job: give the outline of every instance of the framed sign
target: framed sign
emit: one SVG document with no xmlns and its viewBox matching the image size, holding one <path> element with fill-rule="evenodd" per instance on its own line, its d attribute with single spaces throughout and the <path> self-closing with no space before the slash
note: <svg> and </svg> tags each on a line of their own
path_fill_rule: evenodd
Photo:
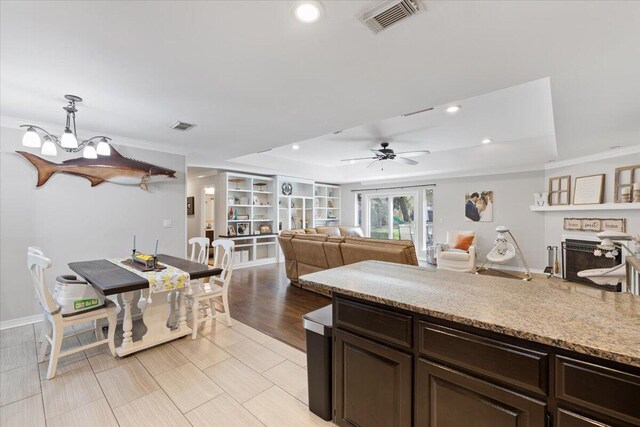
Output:
<svg viewBox="0 0 640 427">
<path fill-rule="evenodd" d="M 585 231 L 594 232 L 607 231 L 626 232 L 626 219 L 622 218 L 613 219 L 591 218 L 564 218 L 564 230 L 571 231 Z"/>
<path fill-rule="evenodd" d="M 602 174 L 588 176 L 578 177 L 575 178 L 573 201 L 573 205 L 590 204 L 599 204 L 603 203 L 604 191 L 604 183 L 605 175 Z"/>
</svg>

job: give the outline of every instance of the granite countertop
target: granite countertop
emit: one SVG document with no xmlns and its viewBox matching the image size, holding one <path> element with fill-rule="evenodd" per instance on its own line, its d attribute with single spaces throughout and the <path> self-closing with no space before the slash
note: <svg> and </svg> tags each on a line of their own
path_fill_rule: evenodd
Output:
<svg viewBox="0 0 640 427">
<path fill-rule="evenodd" d="M 557 284 L 532 282 L 482 275 L 476 275 L 375 261 L 368 261 L 301 276 L 298 280 L 305 286 L 314 287 L 456 322 L 556 347 L 640 367 L 640 297 L 625 293 L 610 292 L 584 286 L 567 283 Z"/>
</svg>

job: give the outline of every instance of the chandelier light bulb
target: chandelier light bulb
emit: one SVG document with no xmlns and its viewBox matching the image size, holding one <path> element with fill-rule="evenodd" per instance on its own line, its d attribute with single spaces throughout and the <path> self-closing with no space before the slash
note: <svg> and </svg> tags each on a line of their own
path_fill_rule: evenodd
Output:
<svg viewBox="0 0 640 427">
<path fill-rule="evenodd" d="M 92 142 L 86 145 L 86 146 L 83 150 L 83 157 L 89 159 L 97 159 L 97 154 L 96 149 Z"/>
<path fill-rule="evenodd" d="M 53 141 L 47 136 L 45 136 L 44 141 L 42 145 L 41 152 L 42 155 L 47 156 L 57 156 L 57 148 Z"/>
<path fill-rule="evenodd" d="M 76 138 L 69 128 L 66 128 L 62 136 L 61 137 L 60 143 L 63 148 L 78 148 L 78 143 Z"/>
<path fill-rule="evenodd" d="M 102 138 L 98 144 L 97 143 L 96 151 L 98 155 L 106 156 L 110 156 L 110 152 L 111 152 L 110 146 L 106 140 L 105 138 Z"/>
<path fill-rule="evenodd" d="M 39 136 L 36 131 L 33 127 L 29 127 L 23 136 L 22 145 L 28 147 L 33 147 L 37 148 L 41 146 L 41 141 Z"/>
</svg>

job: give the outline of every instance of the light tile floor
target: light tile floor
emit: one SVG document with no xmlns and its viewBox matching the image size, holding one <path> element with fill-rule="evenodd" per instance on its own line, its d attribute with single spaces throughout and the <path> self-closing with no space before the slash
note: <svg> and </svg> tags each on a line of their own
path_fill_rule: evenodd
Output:
<svg viewBox="0 0 640 427">
<path fill-rule="evenodd" d="M 187 337 L 123 358 L 112 358 L 105 345 L 61 359 L 56 376 L 53 380 L 45 380 L 47 361 L 37 365 L 36 352 L 41 324 L 31 325 L 0 331 L 0 427 L 124 426 L 209 426 L 232 427 L 272 426 L 276 427 L 333 426 L 310 413 L 307 406 L 306 354 L 237 321 L 232 327 L 210 320 L 200 325 L 198 339 L 194 341 Z M 77 327 L 77 331 L 86 331 L 78 337 L 64 340 L 65 349 L 88 343 L 95 339 L 89 325 Z"/>
</svg>

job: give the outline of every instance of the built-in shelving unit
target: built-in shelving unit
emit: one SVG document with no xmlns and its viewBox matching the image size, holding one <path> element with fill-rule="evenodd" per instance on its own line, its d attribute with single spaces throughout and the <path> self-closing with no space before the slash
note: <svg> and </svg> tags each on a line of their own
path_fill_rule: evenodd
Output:
<svg viewBox="0 0 640 427">
<path fill-rule="evenodd" d="M 340 225 L 340 187 L 336 185 L 316 183 L 314 186 L 314 197 L 313 220 L 314 227 L 323 226 L 335 226 Z"/>
<path fill-rule="evenodd" d="M 542 206 L 530 206 L 530 210 L 536 212 L 570 211 L 591 211 L 614 210 L 640 210 L 640 203 L 604 203 L 602 204 L 576 205 L 557 205 L 540 207 Z"/>
<path fill-rule="evenodd" d="M 279 231 L 313 227 L 313 204 L 314 200 L 313 196 L 314 186 L 314 181 L 305 179 L 281 176 L 277 176 L 277 181 L 278 201 L 277 218 Z M 286 195 L 282 188 L 286 183 L 291 185 L 291 193 Z"/>
<path fill-rule="evenodd" d="M 219 175 L 216 181 L 216 188 L 223 189 L 217 198 L 216 209 L 216 237 L 234 239 L 236 251 L 234 263 L 235 267 L 264 264 L 274 262 L 277 258 L 277 243 L 275 181 L 272 177 L 226 172 Z M 272 233 L 265 233 L 260 230 L 260 226 L 268 226 Z"/>
</svg>

